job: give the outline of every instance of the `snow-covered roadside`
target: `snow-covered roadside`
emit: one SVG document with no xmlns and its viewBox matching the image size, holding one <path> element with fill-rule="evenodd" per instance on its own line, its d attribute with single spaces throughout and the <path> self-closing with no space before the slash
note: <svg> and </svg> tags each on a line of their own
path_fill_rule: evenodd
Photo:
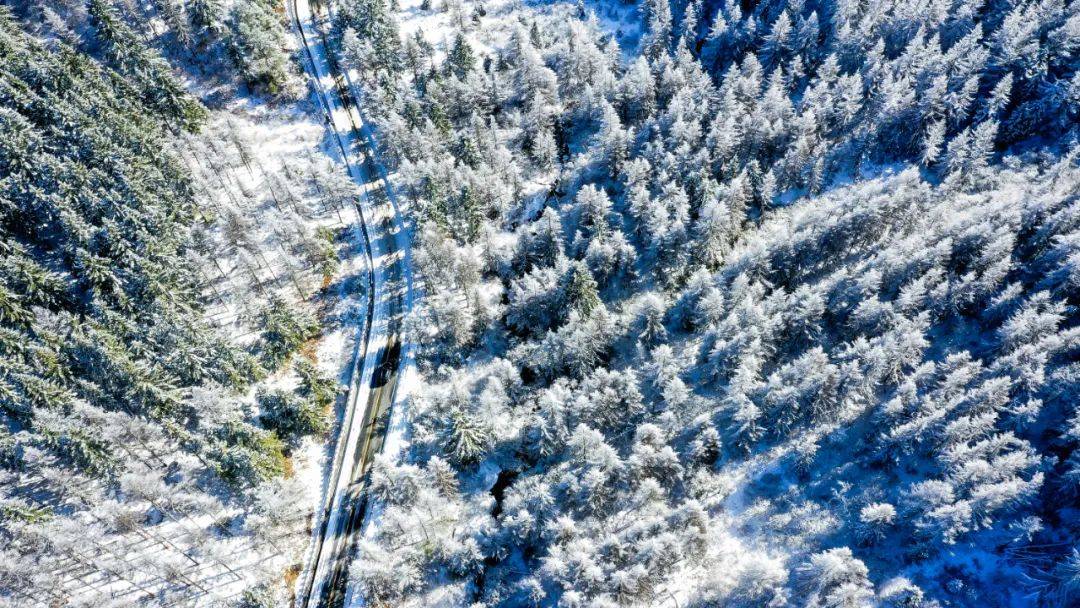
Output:
<svg viewBox="0 0 1080 608">
<path fill-rule="evenodd" d="M 281 176 L 314 172 L 316 163 L 326 163 L 317 169 L 331 176 L 328 187 L 342 192 L 324 192 L 327 198 L 337 198 L 331 194 L 355 195 L 355 187 L 342 188 L 337 179 L 350 183 L 346 175 L 333 176 L 341 167 L 333 161 L 336 149 L 327 140 L 317 101 L 271 107 L 244 98 L 215 113 L 215 120 L 236 125 L 238 134 L 253 154 L 260 170 L 247 172 L 234 154 L 225 178 L 210 175 L 214 167 L 207 167 L 201 176 L 207 186 L 204 191 L 221 199 L 217 204 L 226 205 L 244 193 L 252 193 L 262 201 L 260 208 L 243 210 L 259 250 L 260 279 L 277 277 L 271 288 L 274 294 L 296 306 L 320 309 L 322 335 L 304 349 L 323 373 L 338 379 L 340 387 L 348 387 L 356 377 L 367 328 L 370 265 L 365 237 L 351 203 L 330 211 L 324 201 L 301 198 L 300 207 L 321 208 L 312 218 L 291 213 L 279 222 L 269 201 L 282 196 Z M 332 488 L 338 442 L 327 439 L 338 436 L 338 429 L 350 429 L 355 391 L 344 392 L 334 409 L 333 425 L 327 436 L 306 438 L 291 454 L 294 487 L 304 494 L 296 500 L 304 505 L 310 538 L 317 538 Z M 283 279 L 291 266 L 300 266 L 279 247 L 277 233 L 295 230 L 313 233 L 322 227 L 343 231 L 339 252 L 341 264 L 322 297 L 311 298 L 319 288 L 317 277 L 300 277 L 300 287 Z M 218 256 L 212 263 L 222 265 L 222 278 L 217 285 L 214 320 L 241 344 L 257 339 L 258 331 L 252 313 L 262 306 L 267 296 L 245 285 L 243 268 L 233 256 Z M 253 404 L 257 389 L 294 389 L 299 382 L 295 370 L 287 366 L 250 389 L 244 399 Z M 282 569 L 289 568 L 285 580 L 302 573 L 295 570 L 306 562 L 309 543 L 292 543 Z M 201 170 L 199 161 L 191 163 Z"/>
<path fill-rule="evenodd" d="M 205 224 L 201 229 L 209 255 L 197 260 L 202 268 L 211 319 L 238 344 L 252 343 L 258 336 L 256 313 L 273 294 L 293 306 L 319 309 L 324 333 L 294 357 L 310 358 L 326 376 L 341 377 L 351 359 L 352 335 L 365 319 L 355 313 L 357 298 L 366 299 L 364 292 L 352 289 L 355 275 L 367 273 L 361 246 L 337 243 L 336 249 L 341 261 L 324 295 L 318 295 L 323 277 L 308 263 L 299 246 L 319 230 L 341 228 L 337 215 L 313 188 L 303 188 L 310 170 L 329 160 L 318 153 L 323 128 L 290 105 L 272 109 L 241 101 L 213 113 L 207 137 L 187 141 L 179 151 L 195 175 L 195 187 Z M 306 529 L 305 522 L 317 505 L 325 481 L 326 439 L 308 438 L 292 451 L 285 479 L 275 479 L 253 489 L 254 504 L 209 499 L 194 512 L 165 513 L 139 532 L 108 533 L 109 555 L 101 557 L 100 583 L 89 584 L 81 577 L 71 579 L 70 596 L 76 605 L 131 605 L 136 596 L 155 593 L 162 602 L 199 606 L 231 601 L 261 587 L 280 589 L 300 561 Z M 162 473 L 139 468 L 135 462 L 128 464 L 132 484 L 118 508 L 161 512 L 151 501 L 175 501 L 176 487 L 163 494 L 156 482 Z M 286 365 L 239 396 L 221 388 L 202 390 L 198 398 L 216 402 L 244 402 L 253 406 L 256 389 L 294 390 L 299 380 L 291 365 Z M 245 239 L 244 247 L 228 246 L 222 218 L 234 215 Z M 198 471 L 204 464 L 182 451 L 174 456 L 182 470 Z M 108 560 L 138 565 L 120 578 Z M 89 526 L 102 524 L 101 514 L 89 511 L 80 517 Z M 242 160 L 244 147 L 258 152 L 249 169 Z M 276 181 L 290 160 L 297 177 Z M 216 140 L 211 137 L 231 132 L 236 138 Z M 177 580 L 164 579 L 160 572 L 174 572 Z M 291 190 L 296 197 L 285 200 L 284 190 Z M 147 533 L 158 542 L 147 543 Z M 250 284 L 258 277 L 261 287 Z"/>
<path fill-rule="evenodd" d="M 408 201 L 399 198 L 396 194 L 393 176 L 377 156 L 366 153 L 367 164 L 376 168 L 384 191 L 394 212 L 392 220 L 395 226 L 394 238 L 397 251 L 401 252 L 404 262 L 401 266 L 405 283 L 404 304 L 400 322 L 402 327 L 407 327 L 416 301 L 421 297 L 413 275 L 412 252 L 413 231 L 415 225 Z M 416 386 L 417 378 L 414 353 L 416 347 L 405 330 L 398 379 L 394 390 L 393 403 L 382 452 L 387 457 L 395 461 L 407 445 L 406 427 L 407 403 Z M 364 120 L 359 130 L 366 143 L 365 152 L 378 149 L 369 121 Z M 363 100 L 363 94 L 355 84 L 357 80 L 354 74 L 346 73 L 345 78 L 354 99 Z M 364 119 L 362 100 L 358 112 Z M 365 523 L 365 534 L 371 524 Z"/>
<path fill-rule="evenodd" d="M 323 46 L 312 42 L 321 39 L 312 22 L 311 7 L 306 1 L 300 0 L 292 5 L 294 12 L 294 30 L 298 38 L 307 42 L 304 52 L 305 66 L 315 85 L 315 95 L 326 113 L 332 137 L 351 176 L 361 187 L 360 221 L 367 227 L 369 252 L 372 262 L 372 291 L 373 303 L 363 359 L 354 372 L 344 419 L 341 438 L 329 475 L 325 500 L 327 519 L 314 528 L 308 568 L 300 578 L 299 598 L 318 597 L 341 545 L 349 540 L 333 534 L 334 547 L 322 548 L 324 530 L 336 530 L 340 527 L 344 501 L 351 484 L 350 475 L 343 468 L 344 464 L 355 462 L 357 450 L 361 448 L 366 408 L 370 406 L 370 384 L 383 346 L 389 344 L 394 315 L 406 316 L 412 301 L 412 278 L 409 269 L 409 233 L 395 199 L 388 191 L 391 207 L 376 206 L 369 195 L 370 187 L 363 170 L 364 159 L 356 156 L 355 150 L 364 150 L 363 143 L 355 141 L 357 121 L 363 119 L 342 104 L 332 93 L 334 86 Z M 404 280 L 403 310 L 398 310 L 394 292 L 400 286 L 387 284 Z M 394 245 L 390 248 L 384 239 L 389 236 L 389 224 L 393 224 Z M 411 359 L 411 347 L 406 343 L 402 350 L 403 362 Z M 402 434 L 391 432 L 392 450 L 401 440 Z M 400 277 L 392 277 L 389 269 L 403 267 Z M 391 428 L 403 429 L 404 424 L 391 422 Z M 400 418 L 400 408 L 390 408 Z M 395 395 L 402 399 L 399 388 L 395 387 Z M 400 328 L 402 319 L 398 319 L 395 326 Z M 396 259 L 398 255 L 404 256 L 401 263 Z"/>
<path fill-rule="evenodd" d="M 322 335 L 305 349 L 323 373 L 338 379 L 340 386 L 347 386 L 352 378 L 355 359 L 366 328 L 368 262 L 360 229 L 353 225 L 345 228 L 340 267 L 335 275 L 330 289 L 317 304 L 321 311 Z M 287 120 L 261 118 L 258 122 L 246 122 L 243 114 L 233 109 L 230 119 L 241 120 L 261 159 L 299 159 L 304 152 L 316 151 L 322 142 L 323 127 L 303 114 L 290 114 Z M 336 443 L 324 437 L 308 437 L 292 453 L 292 474 L 296 482 L 293 487 L 304 494 L 297 502 L 305 506 L 305 516 L 312 530 L 318 530 L 321 523 L 324 502 L 331 477 L 331 463 Z M 252 403 L 257 389 L 294 389 L 298 383 L 297 373 L 288 366 L 251 388 L 246 397 Z M 256 329 L 248 325 L 254 320 L 245 314 L 235 314 L 223 324 L 239 341 L 249 341 L 257 335 Z M 306 221 L 299 217 L 290 218 L 302 224 L 291 227 L 314 231 L 321 227 L 343 227 L 336 212 Z M 289 556 L 279 556 L 279 571 L 296 566 L 303 558 L 302 544 L 289 542 Z M 265 253 L 271 274 L 283 275 L 282 264 L 288 264 L 267 245 Z M 292 285 L 285 283 L 275 293 L 298 306 L 311 306 L 302 300 Z M 348 421 L 343 417 L 348 410 L 339 398 L 330 435 Z M 233 294 L 237 300 L 248 299 L 243 305 L 257 308 L 262 303 L 242 294 Z M 256 192 L 266 186 L 256 183 L 238 185 Z M 248 218 L 258 226 L 262 218 L 257 214 Z M 342 209 L 342 215 L 348 220 L 349 209 Z M 305 285 L 313 291 L 316 285 Z"/>
<path fill-rule="evenodd" d="M 355 399 L 354 382 L 360 359 L 364 356 L 367 330 L 367 292 L 347 294 L 343 290 L 338 308 L 348 309 L 351 323 L 339 325 L 326 333 L 320 341 L 320 354 L 324 351 L 333 356 L 340 386 L 348 388 L 335 411 L 335 423 L 330 432 L 330 437 L 342 438 L 342 429 L 351 429 L 352 425 L 353 403 Z M 302 454 L 309 466 L 303 470 L 297 469 L 297 477 L 302 481 L 302 485 L 312 496 L 313 513 L 310 523 L 310 540 L 308 548 L 303 552 L 303 565 L 297 580 L 303 581 L 308 574 L 311 553 L 322 530 L 327 506 L 333 495 L 333 481 L 342 463 L 334 456 L 341 450 L 338 440 L 325 441 L 320 439 L 310 438 L 303 443 Z M 357 277 L 370 275 L 370 262 L 365 254 L 360 253 L 353 258 L 357 267 L 352 274 Z M 350 232 L 354 246 L 358 252 L 364 251 L 364 236 L 356 225 Z"/>
<path fill-rule="evenodd" d="M 393 175 L 380 159 L 369 151 L 379 149 L 370 122 L 366 119 L 363 107 L 364 92 L 357 84 L 359 77 L 352 69 L 343 74 L 352 97 L 358 104 L 357 112 L 362 120 L 359 131 L 365 142 L 364 150 L 366 163 L 377 171 L 379 180 L 393 210 L 394 238 L 397 251 L 402 252 L 404 262 L 402 266 L 405 291 L 404 296 L 404 309 L 401 316 L 401 327 L 407 328 L 415 303 L 419 299 L 418 286 L 414 279 L 411 244 L 414 237 L 415 219 L 411 213 L 409 200 L 397 197 Z M 419 378 L 415 362 L 415 345 L 409 338 L 411 333 L 404 328 L 399 375 L 394 390 L 389 418 L 382 448 L 382 456 L 391 461 L 397 461 L 408 446 L 408 422 L 409 400 L 419 386 Z M 382 509 L 378 501 L 370 501 L 361 534 L 361 538 L 370 538 L 379 521 Z M 345 601 L 346 606 L 361 605 L 350 588 Z"/>
</svg>

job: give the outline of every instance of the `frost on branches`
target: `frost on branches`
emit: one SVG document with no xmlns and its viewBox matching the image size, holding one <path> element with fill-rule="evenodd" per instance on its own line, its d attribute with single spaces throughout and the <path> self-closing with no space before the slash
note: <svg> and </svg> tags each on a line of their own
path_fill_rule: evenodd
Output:
<svg viewBox="0 0 1080 608">
<path fill-rule="evenodd" d="M 343 63 L 356 75 L 396 188 L 415 214 L 415 260 L 425 296 L 413 327 L 423 385 L 408 406 L 410 444 L 402 462 L 381 461 L 370 491 L 385 508 L 352 571 L 356 589 L 369 604 L 531 606 L 973 606 L 1069 605 L 1080 600 L 1075 566 L 1077 469 L 1075 236 L 1080 25 L 1075 3 L 1043 2 L 986 5 L 834 2 L 596 2 L 544 4 L 356 0 L 338 3 Z"/>
</svg>

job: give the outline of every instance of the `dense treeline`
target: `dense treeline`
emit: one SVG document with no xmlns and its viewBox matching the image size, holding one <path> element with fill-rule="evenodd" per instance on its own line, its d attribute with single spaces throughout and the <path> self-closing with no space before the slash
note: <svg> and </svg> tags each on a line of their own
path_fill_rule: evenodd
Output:
<svg viewBox="0 0 1080 608">
<path fill-rule="evenodd" d="M 197 77 L 201 86 L 224 83 L 241 82 L 254 92 L 278 99 L 294 97 L 298 92 L 298 70 L 290 58 L 288 34 L 284 19 L 285 10 L 283 0 L 153 0 L 149 2 L 130 2 L 115 0 L 28 0 L 12 6 L 17 15 L 36 30 L 98 55 L 103 52 L 107 55 L 110 66 L 129 78 L 153 108 L 167 111 L 168 104 L 186 104 L 184 87 L 177 81 L 159 77 L 170 66 L 157 55 L 161 52 Z M 89 27 L 97 31 L 89 40 L 85 33 Z M 143 88 L 152 79 L 159 89 Z M 147 46 L 135 43 L 153 40 L 154 44 Z"/>
<path fill-rule="evenodd" d="M 113 458 L 88 427 L 69 434 L 35 426 L 35 412 L 41 409 L 70 412 L 87 406 L 165 421 L 188 422 L 196 413 L 184 409 L 180 390 L 208 379 L 236 387 L 250 380 L 258 364 L 224 342 L 201 319 L 196 273 L 185 257 L 194 210 L 190 183 L 176 160 L 159 146 L 163 130 L 174 123 L 197 129 L 201 106 L 180 92 L 165 66 L 146 49 L 130 48 L 130 31 L 113 21 L 107 10 L 101 14 L 111 50 L 140 80 L 132 83 L 65 45 L 52 52 L 21 32 L 9 15 L 3 15 L 3 170 L 3 250 L 4 414 L 17 424 L 35 430 L 39 441 L 48 441 L 78 465 L 106 470 Z"/>
<path fill-rule="evenodd" d="M 281 95 L 296 83 L 286 49 L 284 26 L 274 4 L 256 0 L 225 4 L 214 0 L 154 3 L 154 19 L 135 20 L 149 5 L 98 0 L 0 6 L 0 555 L 0 603 L 19 605 L 132 605 L 139 602 L 267 606 L 281 601 L 283 560 L 297 561 L 309 494 L 292 475 L 290 455 L 304 437 L 325 433 L 338 382 L 297 351 L 320 334 L 319 320 L 302 301 L 329 285 L 338 275 L 338 231 L 342 210 L 356 190 L 311 148 L 283 174 L 275 174 L 282 152 L 252 158 L 250 134 L 191 95 L 185 78 L 213 64 L 229 67 L 220 80 L 244 82 L 257 92 Z M 234 327 L 249 326 L 252 337 L 242 341 L 211 322 L 210 313 L 232 315 Z M 276 372 L 278 389 L 256 391 L 252 384 Z M 226 595 L 237 586 L 250 590 L 243 598 Z M 206 52 L 205 58 L 185 57 L 185 50 Z M 199 86 L 221 87 L 207 77 Z"/>
<path fill-rule="evenodd" d="M 381 462 L 371 490 L 387 507 L 353 574 L 369 601 L 507 605 L 720 605 L 891 606 L 1059 604 L 1076 602 L 1076 367 L 1077 348 L 1073 246 L 1080 171 L 1075 152 L 1080 21 L 1076 3 L 643 2 L 641 39 L 603 34 L 584 8 L 557 6 L 498 19 L 471 3 L 420 6 L 421 15 L 444 10 L 445 44 L 437 49 L 420 30 L 402 37 L 381 18 L 391 7 L 382 0 L 337 2 L 342 62 L 361 75 L 386 159 L 398 169 L 398 194 L 417 210 L 417 264 L 426 289 L 416 338 L 426 385 L 410 406 L 412 443 L 403 464 Z"/>
</svg>

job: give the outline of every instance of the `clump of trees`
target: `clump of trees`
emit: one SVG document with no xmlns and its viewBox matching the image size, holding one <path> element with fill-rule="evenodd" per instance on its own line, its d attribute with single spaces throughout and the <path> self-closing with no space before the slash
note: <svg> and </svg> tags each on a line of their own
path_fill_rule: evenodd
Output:
<svg viewBox="0 0 1080 608">
<path fill-rule="evenodd" d="M 338 389 L 338 384 L 334 379 L 325 375 L 312 362 L 301 359 L 293 366 L 300 379 L 300 383 L 296 391 L 288 391 L 280 389 L 261 390 L 255 395 L 260 412 L 259 420 L 264 427 L 273 431 L 290 446 L 295 446 L 303 437 L 324 434 L 329 429 L 328 411 L 334 402 Z"/>
<path fill-rule="evenodd" d="M 272 96 L 284 94 L 294 87 L 297 69 L 286 50 L 288 33 L 283 21 L 285 12 L 282 0 L 239 0 L 233 6 L 228 17 L 228 50 L 236 65 L 238 74 L 247 85 L 258 91 L 263 91 Z"/>
<path fill-rule="evenodd" d="M 256 399 L 261 412 L 260 421 L 264 427 L 272 430 L 290 444 L 295 444 L 301 437 L 325 432 L 327 425 L 325 413 L 316 403 L 306 400 L 302 396 L 282 390 L 271 390 L 258 393 Z"/>
<path fill-rule="evenodd" d="M 220 427 L 213 437 L 219 441 L 214 443 L 209 453 L 214 457 L 216 473 L 227 482 L 237 487 L 250 487 L 267 480 L 283 475 L 289 466 L 285 452 L 286 446 L 275 432 L 262 429 L 233 419 Z"/>
<path fill-rule="evenodd" d="M 169 60 L 183 66 L 209 83 L 242 83 L 250 92 L 277 100 L 292 98 L 300 92 L 300 70 L 291 53 L 284 0 L 155 0 L 143 4 L 112 0 L 93 0 L 70 2 L 50 2 L 46 0 L 29 0 L 11 8 L 38 31 L 106 59 L 111 67 L 128 78 L 142 97 L 163 113 L 177 115 L 184 125 L 206 119 L 206 108 L 191 104 L 182 84 L 171 77 Z M 87 29 L 94 33 L 84 37 Z"/>
<path fill-rule="evenodd" d="M 260 311 L 258 323 L 262 330 L 262 342 L 260 347 L 263 359 L 269 369 L 277 369 L 306 342 L 317 336 L 319 332 L 319 323 L 312 314 L 296 306 L 292 305 L 283 298 L 275 295 L 265 307 Z"/>
<path fill-rule="evenodd" d="M 6 107 L 0 119 L 0 157 L 6 176 L 0 213 L 2 284 L 4 352 L 4 417 L 32 429 L 39 412 L 89 407 L 147 417 L 163 423 L 183 417 L 181 390 L 207 378 L 224 384 L 241 381 L 252 372 L 248 360 L 207 326 L 192 278 L 197 275 L 186 256 L 193 213 L 191 184 L 173 156 L 163 152 L 157 142 L 167 127 L 178 124 L 194 130 L 205 110 L 181 91 L 167 70 L 101 3 L 91 3 L 91 12 L 100 17 L 99 33 L 120 74 L 67 47 L 54 54 L 21 31 L 6 10 L 0 17 L 6 71 L 3 82 Z M 67 431 L 40 429 L 41 437 L 77 465 L 101 470 L 108 455 L 95 437 L 97 425 L 90 425 L 66 440 Z M 156 95 L 132 100 L 132 87 Z M 122 75 L 130 70 L 136 80 L 130 85 Z"/>
</svg>

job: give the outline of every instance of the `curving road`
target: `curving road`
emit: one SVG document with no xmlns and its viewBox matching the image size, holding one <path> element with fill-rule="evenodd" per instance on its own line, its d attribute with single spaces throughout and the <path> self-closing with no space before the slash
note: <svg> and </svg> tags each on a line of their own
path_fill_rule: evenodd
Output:
<svg viewBox="0 0 1080 608">
<path fill-rule="evenodd" d="M 355 349 L 345 409 L 327 487 L 320 526 L 314 533 L 305 575 L 298 581 L 296 606 L 331 608 L 342 606 L 346 596 L 350 558 L 361 531 L 368 506 L 364 487 L 372 460 L 384 445 L 389 417 L 407 356 L 403 356 L 402 319 L 412 303 L 412 282 L 408 264 L 408 240 L 405 223 L 384 183 L 370 149 L 371 135 L 364 122 L 347 74 L 341 74 L 331 56 L 325 32 L 326 9 L 313 0 L 291 0 L 292 23 L 301 43 L 304 62 L 316 96 L 325 113 L 332 140 L 340 152 L 351 177 L 360 186 L 361 196 L 354 203 L 364 238 L 369 265 L 369 304 L 364 334 Z"/>
</svg>

